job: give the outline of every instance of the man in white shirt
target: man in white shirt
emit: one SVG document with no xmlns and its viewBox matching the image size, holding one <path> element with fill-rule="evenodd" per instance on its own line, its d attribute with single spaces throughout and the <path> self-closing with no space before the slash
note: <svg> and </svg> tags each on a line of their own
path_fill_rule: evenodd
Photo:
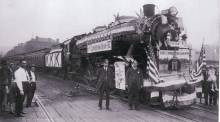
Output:
<svg viewBox="0 0 220 122">
<path fill-rule="evenodd" d="M 20 114 L 24 114 L 23 111 L 23 107 L 24 95 L 24 91 L 22 82 L 29 81 L 29 75 L 26 69 L 27 65 L 27 62 L 23 60 L 19 63 L 21 63 L 21 66 L 15 71 L 14 76 L 15 74 L 15 78 L 14 82 L 15 82 L 17 86 L 16 93 L 16 98 L 15 102 L 16 100 L 15 108 L 16 116 L 18 117 L 22 117 L 24 116 Z"/>
</svg>

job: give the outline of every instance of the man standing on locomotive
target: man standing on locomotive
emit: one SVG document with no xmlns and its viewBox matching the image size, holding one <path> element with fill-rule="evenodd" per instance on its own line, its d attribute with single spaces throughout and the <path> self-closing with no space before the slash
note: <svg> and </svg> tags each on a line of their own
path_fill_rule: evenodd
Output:
<svg viewBox="0 0 220 122">
<path fill-rule="evenodd" d="M 109 105 L 109 99 L 110 93 L 110 89 L 113 88 L 114 82 L 113 83 L 114 75 L 113 71 L 109 66 L 109 61 L 110 60 L 106 59 L 104 61 L 103 67 L 99 69 L 98 70 L 98 76 L 97 74 L 98 78 L 97 87 L 99 94 L 99 104 L 98 104 L 100 111 L 102 108 L 102 101 L 104 93 L 105 91 L 106 95 L 106 109 L 109 110 L 110 110 Z"/>
<path fill-rule="evenodd" d="M 23 60 L 19 63 L 21 63 L 21 66 L 15 71 L 14 76 L 15 74 L 15 78 L 14 82 L 15 82 L 17 86 L 16 90 L 15 107 L 16 116 L 18 117 L 22 117 L 24 116 L 20 114 L 26 114 L 23 111 L 24 94 L 24 89 L 25 89 L 23 85 L 24 85 L 23 82 L 26 82 L 30 80 L 28 72 L 26 68 L 27 68 L 27 62 L 24 60 Z"/>
<path fill-rule="evenodd" d="M 126 82 L 128 86 L 128 96 L 129 110 L 133 110 L 133 105 L 137 111 L 138 109 L 139 101 L 139 97 L 140 89 L 142 88 L 143 84 L 143 74 L 141 70 L 136 66 L 138 65 L 137 61 L 133 61 L 130 68 L 127 70 L 126 75 Z"/>
</svg>

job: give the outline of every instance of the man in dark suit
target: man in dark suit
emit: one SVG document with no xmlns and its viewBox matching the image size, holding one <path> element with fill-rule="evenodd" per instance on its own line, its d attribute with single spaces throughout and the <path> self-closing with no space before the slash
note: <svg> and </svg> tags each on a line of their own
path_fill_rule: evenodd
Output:
<svg viewBox="0 0 220 122">
<path fill-rule="evenodd" d="M 99 94 L 99 104 L 98 104 L 100 111 L 102 108 L 102 102 L 104 93 L 106 93 L 106 109 L 109 110 L 110 110 L 109 105 L 109 98 L 110 88 L 113 88 L 114 82 L 113 83 L 114 75 L 113 71 L 109 66 L 109 61 L 110 60 L 106 59 L 104 60 L 104 64 L 102 68 L 98 69 L 98 78 L 97 87 Z"/>
<path fill-rule="evenodd" d="M 8 89 L 9 79 L 9 75 L 10 73 L 7 65 L 7 61 L 6 60 L 2 60 L 0 66 L 0 111 L 4 111 L 6 110 L 7 100 Z"/>
<path fill-rule="evenodd" d="M 202 91 L 204 94 L 205 104 L 208 105 L 208 101 L 209 93 L 210 89 L 211 89 L 209 84 L 207 80 L 208 80 L 209 75 L 208 74 L 208 68 L 204 67 L 206 68 L 203 68 L 202 73 L 203 77 L 202 84 Z"/>
<path fill-rule="evenodd" d="M 132 62 L 132 67 L 129 68 L 126 73 L 126 80 L 128 87 L 128 98 L 129 108 L 130 106 L 129 110 L 133 110 L 133 105 L 137 111 L 138 110 L 139 100 L 139 94 L 141 89 L 143 85 L 143 74 L 141 70 L 137 66 L 137 62 L 135 61 Z"/>
</svg>

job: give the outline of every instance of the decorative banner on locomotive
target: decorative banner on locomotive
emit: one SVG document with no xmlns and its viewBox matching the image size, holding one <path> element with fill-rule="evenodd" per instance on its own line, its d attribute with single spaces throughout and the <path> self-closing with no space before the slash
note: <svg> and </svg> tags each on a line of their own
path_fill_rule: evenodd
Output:
<svg viewBox="0 0 220 122">
<path fill-rule="evenodd" d="M 190 54 L 189 49 L 180 49 L 178 50 L 160 50 L 159 53 L 159 63 L 160 63 L 159 67 L 159 71 L 161 71 L 165 73 L 168 71 L 187 71 L 189 67 L 189 60 L 190 60 L 189 58 Z"/>
<path fill-rule="evenodd" d="M 112 50 L 112 42 L 110 38 L 109 40 L 107 40 L 95 43 L 91 44 L 88 44 L 87 47 L 87 53 L 92 53 L 96 52 L 107 51 Z"/>
<path fill-rule="evenodd" d="M 176 56 L 176 58 L 181 59 L 185 59 L 189 60 L 189 49 L 178 49 L 180 50 L 175 51 L 177 50 L 160 50 L 159 54 L 159 58 L 160 60 L 169 59 L 174 58 L 172 57 Z"/>
<path fill-rule="evenodd" d="M 126 81 L 125 78 L 125 62 L 116 62 L 114 63 L 115 71 L 115 85 L 117 89 L 120 89 L 125 90 Z"/>
</svg>

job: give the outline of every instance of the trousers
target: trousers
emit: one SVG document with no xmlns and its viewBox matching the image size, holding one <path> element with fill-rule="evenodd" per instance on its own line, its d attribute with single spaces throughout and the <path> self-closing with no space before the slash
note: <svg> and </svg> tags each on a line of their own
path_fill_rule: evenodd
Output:
<svg viewBox="0 0 220 122">
<path fill-rule="evenodd" d="M 27 105 L 25 106 L 30 107 L 31 106 L 32 100 L 33 99 L 36 88 L 36 82 L 31 82 L 29 86 L 29 90 L 27 92 Z"/>
<path fill-rule="evenodd" d="M 131 107 L 135 106 L 133 107 L 137 108 L 139 104 L 139 90 L 137 89 L 133 90 L 131 89 L 128 94 L 128 101 L 129 107 L 133 108 Z"/>
<path fill-rule="evenodd" d="M 23 82 L 22 82 L 24 93 L 24 97 L 23 101 L 24 103 L 25 99 L 27 100 L 29 91 L 30 91 L 30 83 L 27 81 Z M 27 105 L 27 101 L 26 102 L 25 104 Z"/>
<path fill-rule="evenodd" d="M 104 94 L 105 92 L 106 96 L 106 108 L 109 108 L 109 101 L 110 89 L 108 88 L 106 88 L 102 86 L 99 91 L 99 104 L 98 105 L 101 109 L 102 107 L 102 102 Z"/>
<path fill-rule="evenodd" d="M 16 87 L 16 92 L 15 105 L 15 113 L 17 114 L 21 114 L 23 110 L 23 107 L 24 95 L 22 95 L 21 96 L 20 91 L 18 87 Z"/>
</svg>

